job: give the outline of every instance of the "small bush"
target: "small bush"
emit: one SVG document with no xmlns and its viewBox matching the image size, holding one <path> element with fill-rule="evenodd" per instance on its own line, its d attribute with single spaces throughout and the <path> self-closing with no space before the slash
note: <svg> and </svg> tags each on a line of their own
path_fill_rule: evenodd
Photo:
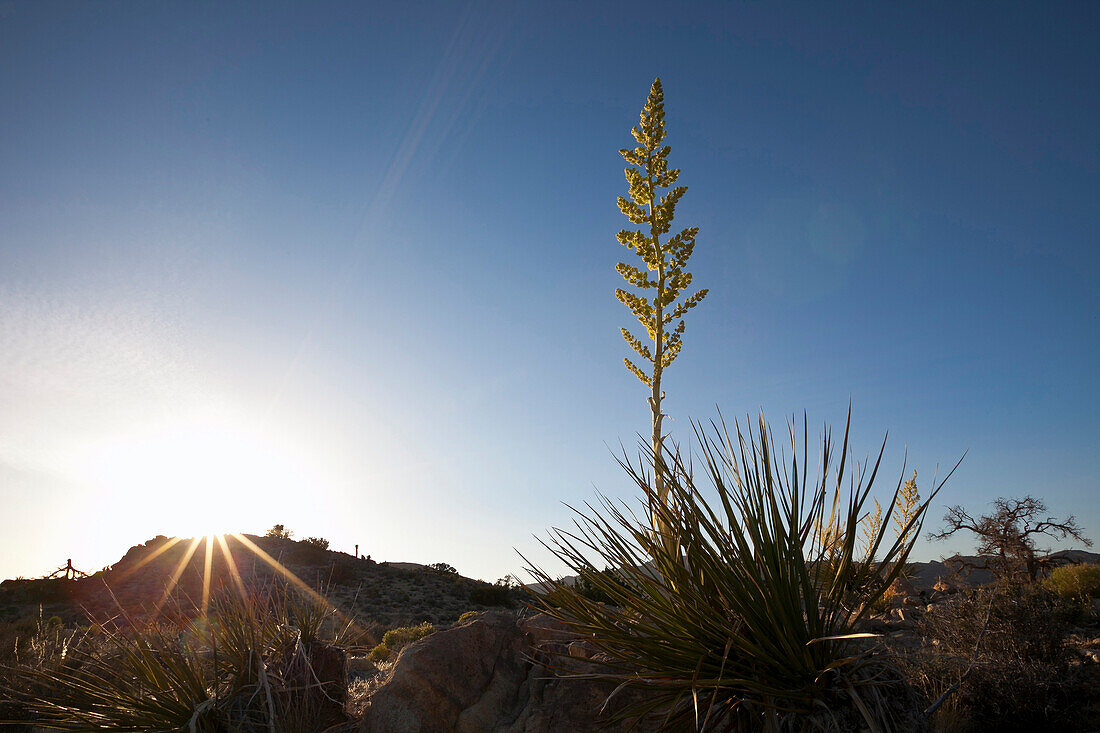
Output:
<svg viewBox="0 0 1100 733">
<path fill-rule="evenodd" d="M 293 536 L 293 532 L 285 528 L 284 524 L 275 524 L 265 533 L 265 537 L 283 539 L 291 539 Z"/>
<path fill-rule="evenodd" d="M 474 587 L 470 590 L 469 597 L 470 602 L 480 605 L 487 606 L 497 606 L 510 608 L 514 606 L 513 592 L 510 588 L 500 585 L 479 585 Z"/>
<path fill-rule="evenodd" d="M 419 625 L 392 629 L 384 634 L 382 642 L 384 644 L 394 651 L 398 651 L 406 645 L 419 640 L 435 632 L 434 626 L 428 622 L 424 622 Z"/>
<path fill-rule="evenodd" d="M 614 603 L 615 601 L 611 595 L 601 589 L 600 585 L 592 581 L 589 577 L 582 575 L 576 579 L 574 586 L 576 592 L 592 601 L 606 603 Z M 616 572 L 609 567 L 603 570 L 601 574 L 605 577 L 607 581 L 621 586 L 626 587 Z"/>
<path fill-rule="evenodd" d="M 461 624 L 473 619 L 480 615 L 480 611 L 467 611 L 460 615 L 455 624 Z"/>
<path fill-rule="evenodd" d="M 305 537 L 301 542 L 312 547 L 322 550 L 328 550 L 330 545 L 329 541 L 327 539 L 320 537 Z"/>
<path fill-rule="evenodd" d="M 1054 569 L 1045 582 L 1046 587 L 1065 599 L 1076 598 L 1095 598 L 1100 597 L 1100 565 L 1094 564 L 1062 566 Z"/>
<path fill-rule="evenodd" d="M 368 653 L 368 658 L 371 662 L 376 664 L 387 661 L 391 658 L 392 652 L 385 644 L 378 644 Z"/>
<path fill-rule="evenodd" d="M 457 569 L 446 563 L 435 563 L 427 566 L 429 570 L 445 575 L 457 575 L 458 573 Z"/>
<path fill-rule="evenodd" d="M 435 632 L 434 626 L 428 622 L 424 622 L 416 626 L 394 628 L 383 635 L 382 642 L 372 649 L 368 656 L 369 660 L 375 663 L 386 661 L 396 657 L 397 653 L 408 644 L 419 640 Z"/>
</svg>

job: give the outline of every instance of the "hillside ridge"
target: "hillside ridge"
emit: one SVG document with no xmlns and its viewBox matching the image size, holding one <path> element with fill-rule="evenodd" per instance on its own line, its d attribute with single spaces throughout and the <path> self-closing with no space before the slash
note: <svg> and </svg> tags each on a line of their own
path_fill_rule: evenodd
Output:
<svg viewBox="0 0 1100 733">
<path fill-rule="evenodd" d="M 492 586 L 482 581 L 412 563 L 379 562 L 289 539 L 246 535 L 225 535 L 223 539 L 155 537 L 131 548 L 113 565 L 89 576 L 75 579 L 49 578 L 4 580 L 0 585 L 0 621 L 23 617 L 30 610 L 74 622 L 145 618 L 163 613 L 190 615 L 198 610 L 204 597 L 215 598 L 224 593 L 255 593 L 278 586 L 287 585 L 320 593 L 333 605 L 346 613 L 385 625 L 423 622 L 450 624 L 464 612 L 486 607 L 470 600 L 471 590 Z"/>
</svg>

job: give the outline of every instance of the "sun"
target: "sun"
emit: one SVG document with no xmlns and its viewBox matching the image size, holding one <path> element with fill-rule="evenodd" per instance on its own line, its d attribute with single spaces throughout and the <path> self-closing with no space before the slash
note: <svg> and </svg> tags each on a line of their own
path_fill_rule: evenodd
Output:
<svg viewBox="0 0 1100 733">
<path fill-rule="evenodd" d="M 300 492 L 305 479 L 302 463 L 294 459 L 292 452 L 257 427 L 223 410 L 208 410 L 152 425 L 145 425 L 98 442 L 87 451 L 84 474 L 118 511 L 131 515 L 136 523 L 154 521 L 158 531 L 170 536 L 210 537 L 251 528 L 260 502 L 271 502 Z"/>
</svg>

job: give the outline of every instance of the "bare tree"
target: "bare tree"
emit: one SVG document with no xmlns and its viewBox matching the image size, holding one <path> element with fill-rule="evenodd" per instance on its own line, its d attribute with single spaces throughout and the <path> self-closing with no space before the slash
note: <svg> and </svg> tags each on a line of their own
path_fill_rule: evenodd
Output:
<svg viewBox="0 0 1100 733">
<path fill-rule="evenodd" d="M 1057 560 L 1049 557 L 1049 550 L 1038 550 L 1035 544 L 1038 537 L 1043 535 L 1060 540 L 1071 538 L 1091 547 L 1093 542 L 1084 535 L 1073 514 L 1062 520 L 1047 515 L 1047 507 L 1041 499 L 1028 495 L 1021 498 L 998 498 L 993 503 L 994 509 L 992 513 L 974 518 L 960 505 L 950 506 L 944 517 L 946 527 L 938 533 L 929 533 L 932 540 L 943 540 L 962 530 L 973 532 L 979 539 L 977 548 L 978 554 L 988 559 L 990 568 L 1004 574 L 1024 572 L 1030 580 L 1034 580 Z"/>
</svg>

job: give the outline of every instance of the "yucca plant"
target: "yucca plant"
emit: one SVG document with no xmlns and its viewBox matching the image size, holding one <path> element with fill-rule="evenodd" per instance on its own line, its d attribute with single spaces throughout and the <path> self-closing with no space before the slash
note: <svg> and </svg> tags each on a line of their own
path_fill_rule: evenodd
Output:
<svg viewBox="0 0 1100 733">
<path fill-rule="evenodd" d="M 647 690 L 644 703 L 629 706 L 615 717 L 657 716 L 672 730 L 830 730 L 857 724 L 875 731 L 891 729 L 893 714 L 880 688 L 897 678 L 865 645 L 867 634 L 857 634 L 857 623 L 898 574 L 912 548 L 927 509 L 944 482 L 935 487 L 909 521 L 904 537 L 888 542 L 885 529 L 897 502 L 900 481 L 866 549 L 857 549 L 857 535 L 883 455 L 885 440 L 874 463 L 857 463 L 849 457 L 850 413 L 839 455 L 834 451 L 829 429 L 825 430 L 817 479 L 809 476 L 805 417 L 800 432 L 788 424 L 791 455 L 788 463 L 762 415 L 755 431 L 729 433 L 722 422 L 707 430 L 694 424 L 699 460 L 712 488 L 701 489 L 690 462 L 675 454 L 661 463 L 645 452 L 638 466 L 623 458 L 620 462 L 647 496 L 653 466 L 664 467 L 670 500 L 656 519 L 671 528 L 676 541 L 674 549 L 652 530 L 651 504 L 643 501 L 639 511 L 605 499 L 578 512 L 573 530 L 553 530 L 545 546 L 576 574 L 580 586 L 597 589 L 609 603 L 599 603 L 533 566 L 528 569 L 549 591 L 542 609 L 591 641 L 603 653 L 600 671 L 585 675 Z"/>
</svg>

